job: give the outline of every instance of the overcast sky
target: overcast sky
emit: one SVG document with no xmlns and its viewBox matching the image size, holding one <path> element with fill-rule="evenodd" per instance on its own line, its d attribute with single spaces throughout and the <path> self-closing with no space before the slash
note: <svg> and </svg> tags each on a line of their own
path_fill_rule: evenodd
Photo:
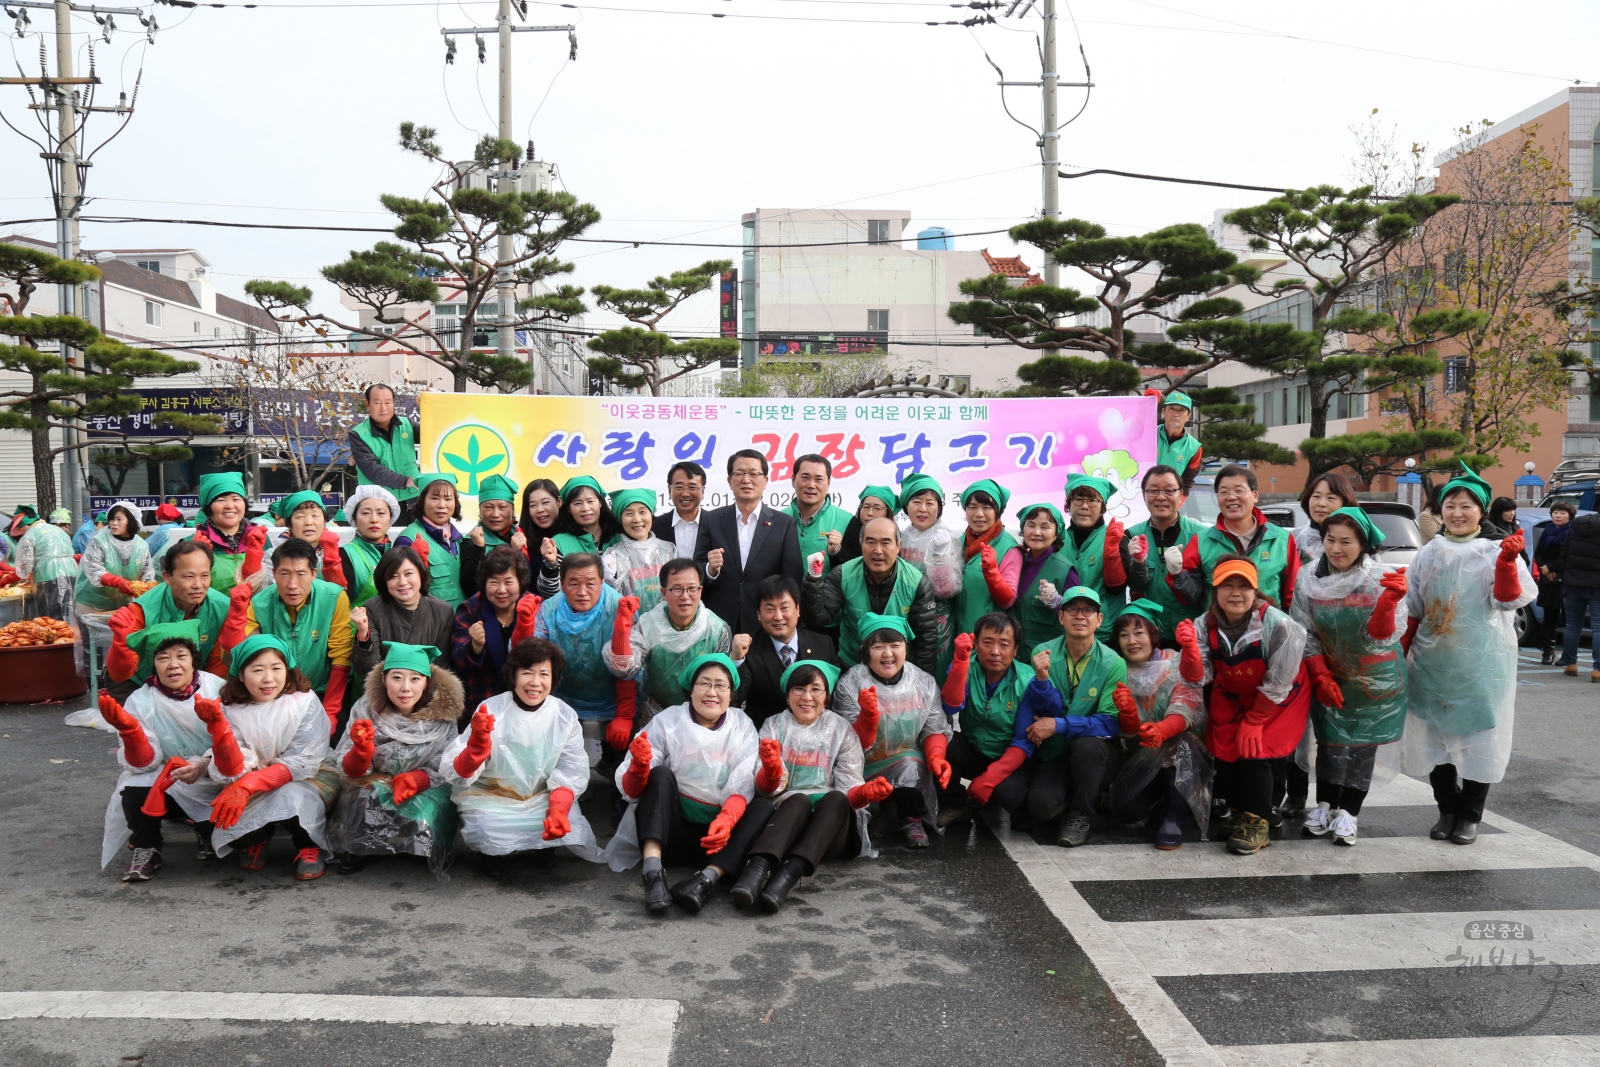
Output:
<svg viewBox="0 0 1600 1067">
<path fill-rule="evenodd" d="M 1035 80 L 1037 15 L 972 30 L 921 23 L 974 14 L 945 4 L 887 0 L 602 0 L 603 6 L 530 3 L 530 24 L 578 23 L 579 59 L 569 64 L 564 34 L 515 36 L 515 130 L 559 166 L 562 185 L 603 212 L 597 236 L 738 243 L 738 215 L 756 208 L 822 207 L 905 209 L 915 230 L 937 223 L 961 233 L 1002 229 L 1038 212 L 1041 186 L 1033 135 L 1006 118 L 985 49 L 1013 80 Z M 1060 26 L 1062 77 L 1081 81 L 1080 36 L 1098 88 L 1061 141 L 1065 164 L 1267 185 L 1345 182 L 1352 135 L 1374 107 L 1402 142 L 1447 146 L 1462 123 L 1506 117 L 1580 79 L 1593 85 L 1600 5 L 1582 2 L 1486 2 L 1289 4 L 1233 0 L 1078 0 Z M 346 225 L 384 225 L 379 193 L 422 194 L 431 172 L 394 145 L 398 122 L 429 123 L 461 158 L 495 123 L 494 42 L 480 67 L 470 37 L 447 68 L 439 26 L 493 25 L 494 3 L 326 3 L 266 0 L 255 8 L 155 9 L 162 27 L 152 48 L 124 27 L 98 53 L 106 103 L 144 67 L 137 112 L 127 130 L 95 159 L 87 213 Z M 248 277 L 282 277 L 316 285 L 320 305 L 333 311 L 335 296 L 316 271 L 376 237 L 168 226 L 85 224 L 85 247 L 197 247 L 212 261 L 214 283 L 235 296 Z M 1260 194 L 1090 177 L 1063 184 L 1063 211 L 1129 233 L 1182 221 L 1208 222 L 1215 209 L 1260 201 Z M 577 284 L 637 285 L 657 273 L 737 250 L 568 246 Z M 33 146 L 0 128 L 0 219 L 49 215 L 45 172 Z M 708 296 L 668 322 L 685 330 L 712 330 L 715 308 Z M 1038 91 L 1012 88 L 1007 98 L 1016 117 L 1037 126 Z M 8 38 L 13 59 L 37 74 L 38 37 Z M 5 115 L 28 128 L 21 89 L 0 88 Z M 1003 234 L 958 238 L 957 247 L 1012 251 Z M 1063 119 L 1079 108 L 1081 91 L 1062 90 Z M 49 13 L 35 10 L 34 27 L 50 26 Z M 19 228 L 48 238 L 50 225 Z"/>
</svg>

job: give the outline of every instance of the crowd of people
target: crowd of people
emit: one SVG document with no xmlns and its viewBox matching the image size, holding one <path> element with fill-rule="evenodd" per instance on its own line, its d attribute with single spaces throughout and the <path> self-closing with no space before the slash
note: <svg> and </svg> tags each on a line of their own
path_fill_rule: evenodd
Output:
<svg viewBox="0 0 1600 1067">
<path fill-rule="evenodd" d="M 1355 846 L 1363 798 L 1398 766 L 1431 779 L 1440 811 L 1431 836 L 1469 846 L 1511 750 L 1516 678 L 1515 611 L 1538 596 L 1520 531 L 1497 524 L 1488 484 L 1465 467 L 1439 491 L 1440 531 L 1404 570 L 1380 562 L 1384 536 L 1337 473 L 1306 488 L 1307 528 L 1284 530 L 1261 514 L 1255 474 L 1231 464 L 1214 475 L 1218 520 L 1203 526 L 1181 510 L 1201 451 L 1182 431 L 1190 405 L 1176 394 L 1164 406 L 1161 461 L 1141 477 L 1146 520 L 1130 527 L 1106 512 L 1116 490 L 1102 478 L 1071 473 L 1061 502 L 1012 506 L 1007 487 L 985 478 L 951 493 L 924 473 L 862 491 L 853 511 L 831 502 L 832 464 L 813 454 L 793 461 L 794 506 L 767 507 L 768 459 L 747 448 L 726 459 L 731 505 L 702 510 L 708 472 L 687 460 L 669 470 L 665 512 L 650 488 L 609 491 L 589 476 L 517 486 L 501 475 L 482 481 L 469 528 L 454 475 L 418 472 L 384 386 L 357 434 L 361 482 L 343 514 L 354 533 L 342 544 L 317 493 L 294 494 L 273 506 L 285 536 L 269 554 L 266 528 L 250 524 L 239 474 L 206 475 L 192 537 L 174 538 L 157 554 L 124 543 L 137 517 L 115 513 L 85 551 L 77 591 L 115 609 L 100 714 L 120 735 L 121 775 L 107 810 L 103 864 L 129 849 L 124 880 L 145 881 L 161 866 L 165 822 L 191 825 L 201 855 L 262 869 L 275 833 L 292 840 L 296 878 L 356 873 L 379 857 L 421 856 L 442 878 L 463 846 L 493 870 L 515 855 L 557 848 L 620 871 L 641 865 L 646 908 L 699 910 L 721 884 L 737 906 L 773 911 L 824 863 L 871 857 L 892 844 L 914 849 L 987 807 L 1070 848 L 1109 822 L 1146 831 L 1157 850 L 1221 838 L 1231 854 L 1251 856 L 1287 830 Z M 158 584 L 129 599 L 126 581 L 159 574 Z M 603 841 L 578 801 L 616 831 Z M 693 872 L 669 886 L 667 866 Z"/>
</svg>

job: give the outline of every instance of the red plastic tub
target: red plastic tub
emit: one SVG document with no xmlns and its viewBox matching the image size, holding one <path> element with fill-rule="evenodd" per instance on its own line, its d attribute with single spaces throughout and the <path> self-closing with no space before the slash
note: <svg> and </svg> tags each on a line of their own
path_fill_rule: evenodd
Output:
<svg viewBox="0 0 1600 1067">
<path fill-rule="evenodd" d="M 31 704 L 83 695 L 87 689 L 87 680 L 76 672 L 73 643 L 0 648 L 0 703 Z"/>
</svg>

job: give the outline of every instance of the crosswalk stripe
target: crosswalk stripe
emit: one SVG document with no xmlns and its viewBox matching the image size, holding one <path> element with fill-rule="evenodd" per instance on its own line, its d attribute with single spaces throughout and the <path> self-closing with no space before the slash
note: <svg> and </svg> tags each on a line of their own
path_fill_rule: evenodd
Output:
<svg viewBox="0 0 1600 1067">
<path fill-rule="evenodd" d="M 1478 1067 L 1591 1067 L 1600 1061 L 1600 1036 L 1525 1036 L 1416 1040 L 1348 1041 L 1216 1047 L 1216 1051 L 1226 1067 L 1462 1067 L 1465 1063 Z"/>
</svg>

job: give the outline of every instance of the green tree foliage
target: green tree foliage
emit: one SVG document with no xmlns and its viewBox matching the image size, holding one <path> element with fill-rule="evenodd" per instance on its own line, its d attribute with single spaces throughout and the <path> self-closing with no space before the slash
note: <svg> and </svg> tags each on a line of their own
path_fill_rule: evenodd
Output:
<svg viewBox="0 0 1600 1067">
<path fill-rule="evenodd" d="M 1448 472 L 1460 469 L 1457 462 L 1465 461 L 1477 471 L 1493 465 L 1494 461 L 1491 456 L 1463 454 L 1460 450 L 1467 442 L 1465 435 L 1448 428 L 1433 428 L 1418 431 L 1402 430 L 1390 432 L 1372 431 L 1320 439 L 1309 438 L 1301 442 L 1300 450 L 1309 463 L 1312 476 L 1343 466 L 1351 470 L 1360 484 L 1368 486 L 1377 475 L 1398 475 L 1406 472 L 1405 459 L 1415 459 L 1417 472 Z"/>
<path fill-rule="evenodd" d="M 1138 368 L 1126 363 L 1047 353 L 1037 360 L 1019 367 L 1018 374 L 1025 384 L 1007 395 L 1029 397 L 1064 396 L 1124 395 L 1134 393 L 1142 380 Z"/>
<path fill-rule="evenodd" d="M 1186 390 L 1199 413 L 1199 439 L 1207 456 L 1223 457 L 1231 461 L 1246 460 L 1253 462 L 1287 465 L 1295 463 L 1295 453 L 1263 439 L 1267 426 L 1253 422 L 1254 406 L 1242 402 L 1234 389 L 1224 387 L 1209 387 Z"/>
<path fill-rule="evenodd" d="M 663 319 L 689 298 L 711 288 L 722 272 L 731 269 L 731 260 L 711 260 L 691 268 L 651 279 L 643 289 L 623 289 L 599 284 L 590 290 L 599 307 L 617 314 L 636 325 L 604 331 L 587 343 L 596 354 L 588 359 L 589 370 L 624 388 L 646 388 L 651 396 L 660 396 L 663 385 L 700 369 L 737 356 L 740 347 L 736 340 L 721 338 L 691 338 L 676 340 L 658 328 Z"/>
</svg>

